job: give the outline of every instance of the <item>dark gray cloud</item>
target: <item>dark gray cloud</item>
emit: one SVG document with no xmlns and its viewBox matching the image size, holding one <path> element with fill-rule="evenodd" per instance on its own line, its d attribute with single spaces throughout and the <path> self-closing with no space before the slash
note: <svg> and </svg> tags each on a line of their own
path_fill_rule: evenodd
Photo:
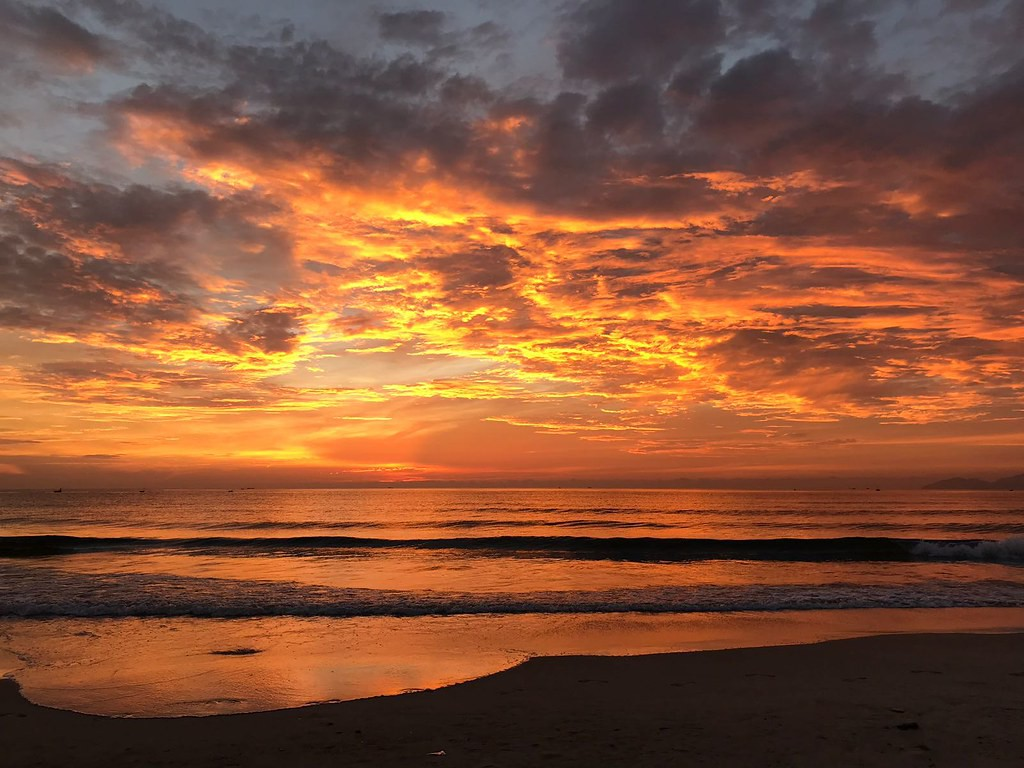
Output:
<svg viewBox="0 0 1024 768">
<path fill-rule="evenodd" d="M 160 325 L 187 322 L 196 315 L 197 306 L 180 288 L 188 283 L 181 274 L 159 263 L 121 262 L 79 254 L 72 255 L 49 250 L 15 235 L 0 236 L 0 325 L 31 330 L 87 334 L 94 329 L 102 328 L 109 333 L 143 337 L 159 332 Z"/>
<path fill-rule="evenodd" d="M 514 249 L 503 246 L 491 246 L 439 257 L 432 257 L 424 260 L 424 265 L 441 275 L 445 291 L 461 294 L 479 294 L 495 289 L 507 286 L 514 281 L 514 269 L 524 263 L 524 259 Z"/>
<path fill-rule="evenodd" d="M 225 196 L 179 186 L 165 188 L 136 184 L 121 186 L 77 179 L 58 167 L 0 158 L 0 174 L 7 172 L 23 181 L 5 183 L 0 175 L 0 191 L 14 204 L 6 211 L 0 232 L 18 236 L 27 242 L 70 255 L 79 239 L 93 240 L 109 250 L 108 258 L 162 264 L 185 275 L 201 263 L 202 271 L 234 272 L 259 284 L 270 280 L 280 285 L 293 271 L 289 236 L 266 224 L 266 220 L 279 211 L 274 202 L 254 192 L 243 191 Z M 196 248 L 195 237 L 207 238 L 208 247 Z M 34 223 L 42 219 L 49 223 L 45 228 Z"/>
<path fill-rule="evenodd" d="M 861 306 L 851 305 L 838 306 L 823 304 L 808 304 L 810 305 L 788 306 L 784 307 L 778 306 L 759 308 L 762 310 L 785 317 L 797 319 L 816 318 L 830 319 L 839 318 L 849 319 L 880 316 L 891 317 L 897 317 L 929 312 L 935 308 L 927 307 L 892 305 Z"/>
<path fill-rule="evenodd" d="M 343 269 L 335 265 L 323 262 L 312 260 L 307 260 L 302 263 L 303 268 L 315 273 L 332 276 L 338 276 L 345 273 Z"/>
<path fill-rule="evenodd" d="M 778 6 L 747 8 L 740 2 L 583 2 L 562 18 L 559 52 L 565 73 L 583 85 L 551 96 L 504 92 L 426 52 L 360 58 L 322 41 L 275 38 L 244 45 L 213 37 L 162 12 L 106 0 L 88 1 L 125 34 L 141 34 L 144 19 L 153 19 L 142 40 L 150 47 L 176 51 L 193 62 L 209 61 L 210 81 L 154 80 L 112 100 L 102 109 L 115 132 L 131 114 L 158 117 L 182 124 L 188 151 L 200 159 L 243 158 L 253 162 L 300 160 L 315 152 L 323 171 L 349 184 L 377 185 L 408 171 L 410 157 L 428 157 L 433 168 L 453 181 L 478 187 L 493 197 L 594 216 L 631 212 L 698 214 L 727 202 L 743 214 L 729 231 L 794 236 L 868 231 L 877 244 L 905 242 L 907 231 L 929 231 L 935 244 L 991 240 L 994 211 L 1012 211 L 1015 204 L 999 169 L 1020 166 L 1019 67 L 989 78 L 972 92 L 942 103 L 906 92 L 907 80 L 887 72 L 878 57 L 876 27 L 883 5 L 833 0 L 799 11 Z M 847 180 L 845 189 L 790 191 L 785 199 L 766 206 L 772 190 L 721 191 L 684 174 L 722 169 L 764 177 L 809 172 Z M 414 37 L 436 47 L 448 44 L 447 17 L 439 11 L 390 11 L 379 16 L 382 33 L 396 40 Z M 947 197 L 961 210 L 933 222 L 890 201 L 896 189 L 909 190 L 940 208 Z M 499 120 L 514 116 L 528 120 L 516 136 L 488 136 L 474 128 L 483 117 Z M 966 184 L 977 191 L 973 202 L 962 198 Z"/>
<path fill-rule="evenodd" d="M 77 69 L 90 68 L 115 58 L 114 47 L 110 40 L 87 29 L 53 7 L 9 0 L 0 0 L 0 43 L 6 47 L 25 46 L 47 60 L 60 66 Z"/>
<path fill-rule="evenodd" d="M 1002 368 L 1005 361 L 1021 355 L 1020 343 L 1001 342 L 970 336 L 958 336 L 942 327 L 917 328 L 904 324 L 870 331 L 813 333 L 809 327 L 796 331 L 761 329 L 740 329 L 707 350 L 711 360 L 733 387 L 752 392 L 787 392 L 827 407 L 842 401 L 862 409 L 862 415 L 877 413 L 897 402 L 920 397 L 933 399 L 941 405 L 943 397 L 955 398 L 967 390 L 978 399 L 974 405 L 983 411 L 998 402 L 1012 405 L 1023 379 L 1017 369 L 977 374 L 967 382 L 959 373 L 949 377 L 935 374 L 935 368 L 948 366 L 950 360 L 982 367 L 989 364 Z"/>
<path fill-rule="evenodd" d="M 911 370 L 897 378 L 880 379 L 874 375 L 880 366 L 902 346 L 901 340 L 888 338 L 883 342 L 857 334 L 830 334 L 818 337 L 792 332 L 756 329 L 740 329 L 725 340 L 710 347 L 708 352 L 720 371 L 725 372 L 731 385 L 747 391 L 787 392 L 825 403 L 831 397 L 846 399 L 859 403 L 876 403 L 890 396 L 922 394 L 939 386 L 937 382 Z"/>
<path fill-rule="evenodd" d="M 720 73 L 723 57 L 722 53 L 714 53 L 680 68 L 674 75 L 667 88 L 667 94 L 670 103 L 686 111 L 702 97 L 706 94 L 708 88 Z"/>
<path fill-rule="evenodd" d="M 187 368 L 167 367 L 135 359 L 116 359 L 104 357 L 95 359 L 67 360 L 46 363 L 23 371 L 23 381 L 44 396 L 63 402 L 109 403 L 164 407 L 224 409 L 254 408 L 271 406 L 281 398 L 296 398 L 297 392 L 268 384 L 243 380 L 226 368 L 195 364 Z"/>
<path fill-rule="evenodd" d="M 136 0 L 70 0 L 66 5 L 80 8 L 89 14 L 93 14 L 109 28 L 118 31 L 125 40 L 122 44 L 128 48 L 136 55 L 146 60 L 169 63 L 181 66 L 209 65 L 217 62 L 224 48 L 220 40 L 212 33 L 190 21 L 151 4 L 144 4 Z"/>
<path fill-rule="evenodd" d="M 0 164 L 0 194 L 10 204 L 0 211 L 0 325 L 29 331 L 61 333 L 84 338 L 97 332 L 122 342 L 141 343 L 158 337 L 170 343 L 221 343 L 205 341 L 214 332 L 204 328 L 204 315 L 219 299 L 246 300 L 233 289 L 222 295 L 212 294 L 204 284 L 212 277 L 244 282 L 245 290 L 261 295 L 263 286 L 281 289 L 288 284 L 293 268 L 289 238 L 265 224 L 264 217 L 275 210 L 271 204 L 249 193 L 220 197 L 195 189 L 161 189 L 135 184 L 122 187 L 78 180 L 66 174 L 65 169 L 4 159 Z M 279 313 L 257 312 L 237 320 L 222 343 L 236 347 L 240 339 L 268 352 L 289 349 L 292 337 Z"/>
<path fill-rule="evenodd" d="M 566 76 L 587 80 L 610 81 L 650 75 L 665 77 L 682 60 L 699 57 L 724 39 L 725 25 L 719 0 L 648 0 L 644 2 L 629 0 L 586 0 L 567 15 L 558 49 L 559 59 Z"/>
<path fill-rule="evenodd" d="M 405 53 L 389 61 L 357 60 L 323 43 L 309 44 L 302 42 L 286 46 L 232 48 L 227 55 L 234 79 L 222 87 L 200 90 L 168 84 L 140 86 L 110 104 L 109 120 L 116 130 L 123 115 L 143 114 L 195 126 L 189 147 L 197 156 L 211 158 L 242 152 L 268 159 L 285 159 L 305 153 L 313 146 L 323 151 L 327 169 L 363 179 L 376 168 L 393 171 L 411 151 L 428 151 L 438 163 L 449 167 L 464 156 L 470 133 L 462 115 L 427 102 L 447 85 L 449 95 L 466 98 L 471 81 L 450 77 L 436 67 Z M 486 89 L 476 88 L 476 97 L 486 97 Z"/>
<path fill-rule="evenodd" d="M 817 100 L 817 84 L 806 66 L 785 49 L 773 49 L 744 58 L 737 62 L 710 85 L 707 97 L 697 114 L 699 131 L 740 152 L 749 147 L 759 148 L 800 127 Z"/>
<path fill-rule="evenodd" d="M 286 353 L 294 349 L 297 342 L 297 336 L 301 328 L 300 311 L 290 308 L 268 307 L 250 311 L 233 319 L 223 334 L 228 340 L 224 346 L 238 348 L 229 340 L 236 340 L 267 353 Z"/>
<path fill-rule="evenodd" d="M 202 212 L 212 204 L 205 193 L 159 191 L 135 185 L 120 191 L 108 186 L 75 182 L 56 168 L 7 160 L 0 164 L 0 169 L 16 175 L 18 183 L 0 183 L 0 191 L 11 204 L 0 212 L 0 323 L 9 327 L 85 335 L 97 329 L 122 338 L 144 338 L 157 334 L 166 326 L 189 322 L 197 316 L 199 307 L 194 295 L 199 289 L 182 266 L 147 253 L 143 244 L 167 240 L 190 213 Z M 107 244 L 110 254 L 81 250 L 81 241 Z M 131 242 L 132 249 L 122 250 L 117 241 Z"/>
<path fill-rule="evenodd" d="M 833 64 L 844 67 L 861 62 L 877 49 L 874 21 L 866 17 L 867 13 L 878 8 L 878 3 L 870 0 L 819 0 L 802 25 L 803 39 L 806 45 L 824 54 Z"/>
<path fill-rule="evenodd" d="M 435 10 L 414 10 L 410 11 L 385 12 L 378 15 L 379 29 L 380 36 L 384 39 L 423 44 L 435 45 L 440 42 L 444 29 L 446 16 L 443 12 Z"/>
<path fill-rule="evenodd" d="M 508 35 L 498 24 L 489 21 L 464 28 L 448 29 L 449 14 L 435 10 L 420 9 L 377 13 L 379 35 L 385 41 L 422 50 L 426 57 L 434 61 L 468 59 L 479 53 L 489 54 L 502 47 L 508 42 Z"/>
<path fill-rule="evenodd" d="M 598 94 L 588 107 L 587 113 L 588 125 L 599 131 L 614 134 L 618 137 L 632 138 L 640 140 L 649 140 L 655 138 L 660 134 L 664 124 L 664 119 L 658 90 L 649 83 L 642 81 L 611 86 Z"/>
</svg>

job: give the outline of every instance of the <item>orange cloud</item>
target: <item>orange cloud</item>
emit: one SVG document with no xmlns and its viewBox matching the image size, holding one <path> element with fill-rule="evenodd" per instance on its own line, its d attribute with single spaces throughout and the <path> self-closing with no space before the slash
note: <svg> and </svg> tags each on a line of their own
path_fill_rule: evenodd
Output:
<svg viewBox="0 0 1024 768">
<path fill-rule="evenodd" d="M 0 466 L 44 478 L 99 463 L 112 477 L 253 469 L 278 478 L 416 480 L 574 475 L 669 480 L 686 473 L 821 472 L 979 463 L 1013 470 L 1024 383 L 1024 295 L 1017 255 L 1021 234 L 1016 195 L 1011 71 L 957 101 L 904 97 L 870 67 L 844 73 L 865 79 L 854 100 L 823 52 L 784 47 L 720 56 L 731 32 L 714 24 L 685 46 L 621 46 L 607 55 L 636 70 L 621 84 L 595 46 L 620 35 L 607 18 L 587 16 L 573 35 L 558 37 L 559 65 L 576 89 L 524 95 L 410 56 L 361 61 L 323 42 L 234 44 L 214 37 L 147 48 L 162 27 L 110 18 L 111 36 L 19 6 L 15 43 L 97 68 L 137 54 L 155 76 L 82 109 L 111 172 L 23 157 L 0 161 L 0 346 L 7 354 L 0 404 L 22 420 L 0 425 Z M 679 49 L 714 47 L 683 62 Z"/>
</svg>

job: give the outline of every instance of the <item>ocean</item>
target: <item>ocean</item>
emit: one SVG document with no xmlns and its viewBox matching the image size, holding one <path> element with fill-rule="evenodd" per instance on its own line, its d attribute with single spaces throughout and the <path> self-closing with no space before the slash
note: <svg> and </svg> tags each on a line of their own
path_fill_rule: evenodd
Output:
<svg viewBox="0 0 1024 768">
<path fill-rule="evenodd" d="M 891 631 L 995 631 L 1024 628 L 1024 498 L 1012 492 L 764 492 L 576 489 L 509 489 L 237 490 L 31 491 L 0 493 L 0 671 L 16 676 L 29 698 L 50 705 L 109 715 L 184 715 L 264 709 L 436 687 L 496 671 L 532 655 L 556 653 L 626 654 L 786 643 Z"/>
</svg>

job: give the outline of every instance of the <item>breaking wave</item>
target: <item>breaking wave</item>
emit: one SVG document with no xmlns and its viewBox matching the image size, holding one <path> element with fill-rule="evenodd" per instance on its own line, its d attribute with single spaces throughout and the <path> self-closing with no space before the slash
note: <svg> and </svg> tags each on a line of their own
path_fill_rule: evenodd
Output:
<svg viewBox="0 0 1024 768">
<path fill-rule="evenodd" d="M 384 538 L 318 535 L 314 536 L 157 538 L 153 537 L 87 537 L 56 535 L 0 537 L 0 558 L 38 558 L 94 552 L 133 552 L 163 550 L 225 554 L 323 555 L 356 553 L 360 551 L 394 549 L 445 550 L 484 556 L 540 557 L 653 562 L 716 560 L 766 560 L 798 562 L 943 560 L 1024 563 L 1024 536 L 998 540 L 915 539 L 874 537 L 738 539 L 630 537 L 549 536 L 493 536 L 417 538 Z"/>
<path fill-rule="evenodd" d="M 570 590 L 494 593 L 343 588 L 274 581 L 224 579 L 153 574 L 80 574 L 44 567 L 27 569 L 10 566 L 0 567 L 0 616 L 30 618 L 59 617 L 177 617 L 232 618 L 284 616 L 311 617 L 344 617 L 503 614 L 685 613 L 880 608 L 1015 607 L 1024 606 L 1024 583 L 997 579 L 971 581 L 943 579 L 914 584 L 865 584 L 842 582 L 771 585 L 673 585 L 586 591 Z"/>
</svg>

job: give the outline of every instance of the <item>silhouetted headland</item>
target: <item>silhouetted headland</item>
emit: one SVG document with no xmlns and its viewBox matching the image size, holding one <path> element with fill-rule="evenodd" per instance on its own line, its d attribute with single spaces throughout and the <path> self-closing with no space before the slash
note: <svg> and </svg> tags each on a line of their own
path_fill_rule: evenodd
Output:
<svg viewBox="0 0 1024 768">
<path fill-rule="evenodd" d="M 942 480 L 923 486 L 927 490 L 1009 490 L 1024 489 L 1024 473 L 991 481 L 976 478 L 956 477 Z"/>
</svg>

